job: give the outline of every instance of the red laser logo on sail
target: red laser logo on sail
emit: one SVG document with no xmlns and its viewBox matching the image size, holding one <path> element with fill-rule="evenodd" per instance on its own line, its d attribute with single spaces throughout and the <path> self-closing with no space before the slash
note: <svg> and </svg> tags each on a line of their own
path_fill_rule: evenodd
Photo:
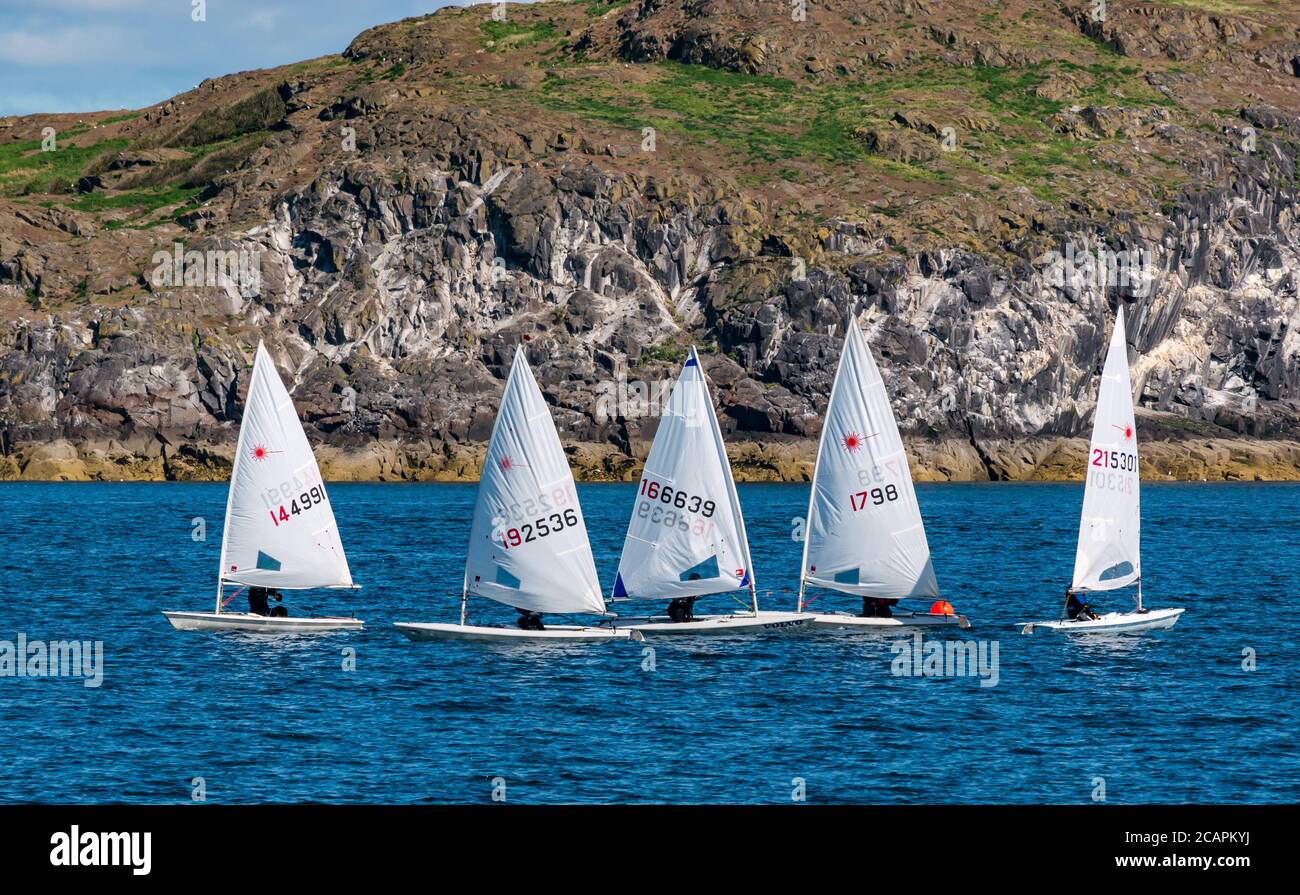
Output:
<svg viewBox="0 0 1300 895">
<path fill-rule="evenodd" d="M 252 458 L 260 462 L 267 457 L 268 452 L 264 445 L 258 444 L 252 448 Z"/>
<path fill-rule="evenodd" d="M 874 437 L 878 432 L 864 437 L 853 431 L 845 435 L 842 440 L 842 444 L 845 450 L 851 453 L 857 452 L 862 446 L 866 439 Z"/>
<path fill-rule="evenodd" d="M 1131 440 L 1133 437 L 1133 429 L 1129 426 L 1121 426 L 1112 424 L 1112 427 L 1118 429 L 1123 432 L 1126 440 Z"/>
</svg>

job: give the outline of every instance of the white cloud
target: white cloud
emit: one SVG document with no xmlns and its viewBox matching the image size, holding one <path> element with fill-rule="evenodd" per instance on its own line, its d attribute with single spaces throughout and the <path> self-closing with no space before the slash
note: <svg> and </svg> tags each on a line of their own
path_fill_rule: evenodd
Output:
<svg viewBox="0 0 1300 895">
<path fill-rule="evenodd" d="M 273 7 L 259 9 L 250 13 L 248 17 L 249 24 L 268 32 L 274 29 L 276 20 L 280 17 L 282 10 Z"/>
<path fill-rule="evenodd" d="M 341 51 L 357 34 L 372 26 L 422 13 L 447 4 L 447 0 L 310 0 L 309 4 L 290 5 L 282 0 L 208 0 L 206 22 L 191 21 L 191 0 L 0 0 L 0 115 L 21 111 L 49 111 L 131 107 L 152 104 L 208 78 L 242 70 L 282 65 Z"/>
<path fill-rule="evenodd" d="M 44 10 L 59 9 L 74 12 L 116 12 L 144 7 L 149 0 L 42 0 L 40 7 Z M 0 9 L 11 8 L 26 12 L 33 12 L 33 4 L 28 0 L 0 0 Z"/>
<path fill-rule="evenodd" d="M 127 48 L 124 31 L 114 26 L 88 26 L 52 29 L 46 32 L 18 31 L 0 34 L 0 61 L 27 66 L 54 66 L 116 60 L 124 56 Z"/>
</svg>

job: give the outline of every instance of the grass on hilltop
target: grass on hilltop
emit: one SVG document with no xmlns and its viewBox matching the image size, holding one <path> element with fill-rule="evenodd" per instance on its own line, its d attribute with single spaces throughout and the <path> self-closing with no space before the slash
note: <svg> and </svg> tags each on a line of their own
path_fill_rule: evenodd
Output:
<svg viewBox="0 0 1300 895">
<path fill-rule="evenodd" d="M 67 135 L 56 135 L 56 150 L 42 151 L 42 140 L 18 141 L 0 144 L 0 195 L 20 195 L 68 192 L 76 181 L 93 162 L 102 156 L 120 151 L 130 145 L 127 139 L 113 139 L 80 145 L 71 142 L 72 131 Z"/>
<path fill-rule="evenodd" d="M 679 135 L 697 143 L 712 144 L 744 163 L 812 162 L 824 166 L 856 162 L 908 180 L 946 184 L 963 170 L 1026 186 L 1049 201 L 1058 199 L 1057 176 L 1098 171 L 1077 139 L 1055 132 L 1050 119 L 1068 104 L 1038 96 L 1034 90 L 1056 70 L 1077 80 L 1081 88 L 1072 101 L 1084 104 L 1147 106 L 1170 105 L 1170 101 L 1143 82 L 1140 69 L 1115 59 L 1087 65 L 1059 62 L 1015 68 L 926 64 L 898 71 L 876 72 L 858 80 L 801 84 L 782 78 L 666 62 L 654 66 L 655 76 L 641 83 L 611 83 L 605 79 L 580 76 L 592 66 L 563 67 L 536 90 L 534 100 L 550 109 L 636 131 L 649 126 L 665 136 Z M 979 113 L 992 124 L 986 132 L 961 134 L 961 150 L 924 163 L 897 162 L 871 154 L 853 132 L 862 127 L 886 127 L 897 110 L 926 114 L 939 123 L 953 123 L 966 112 Z"/>
</svg>

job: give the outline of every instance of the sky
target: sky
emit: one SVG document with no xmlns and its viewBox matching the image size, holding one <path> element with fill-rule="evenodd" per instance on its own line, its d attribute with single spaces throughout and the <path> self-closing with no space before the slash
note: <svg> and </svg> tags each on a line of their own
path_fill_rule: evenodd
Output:
<svg viewBox="0 0 1300 895">
<path fill-rule="evenodd" d="M 250 69 L 272 67 L 341 51 L 364 29 L 459 3 L 439 0 L 206 0 L 205 21 L 194 21 L 195 7 L 204 0 L 0 0 L 0 116 L 44 112 L 75 112 L 145 107 L 192 88 L 204 79 Z"/>
</svg>

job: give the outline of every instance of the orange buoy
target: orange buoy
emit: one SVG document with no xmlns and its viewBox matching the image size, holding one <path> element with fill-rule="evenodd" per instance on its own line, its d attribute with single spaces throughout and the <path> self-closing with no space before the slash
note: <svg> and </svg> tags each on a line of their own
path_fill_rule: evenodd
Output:
<svg viewBox="0 0 1300 895">
<path fill-rule="evenodd" d="M 929 612 L 933 615 L 942 615 L 949 616 L 955 614 L 954 608 L 950 602 L 946 600 L 938 600 L 931 605 Z"/>
</svg>

